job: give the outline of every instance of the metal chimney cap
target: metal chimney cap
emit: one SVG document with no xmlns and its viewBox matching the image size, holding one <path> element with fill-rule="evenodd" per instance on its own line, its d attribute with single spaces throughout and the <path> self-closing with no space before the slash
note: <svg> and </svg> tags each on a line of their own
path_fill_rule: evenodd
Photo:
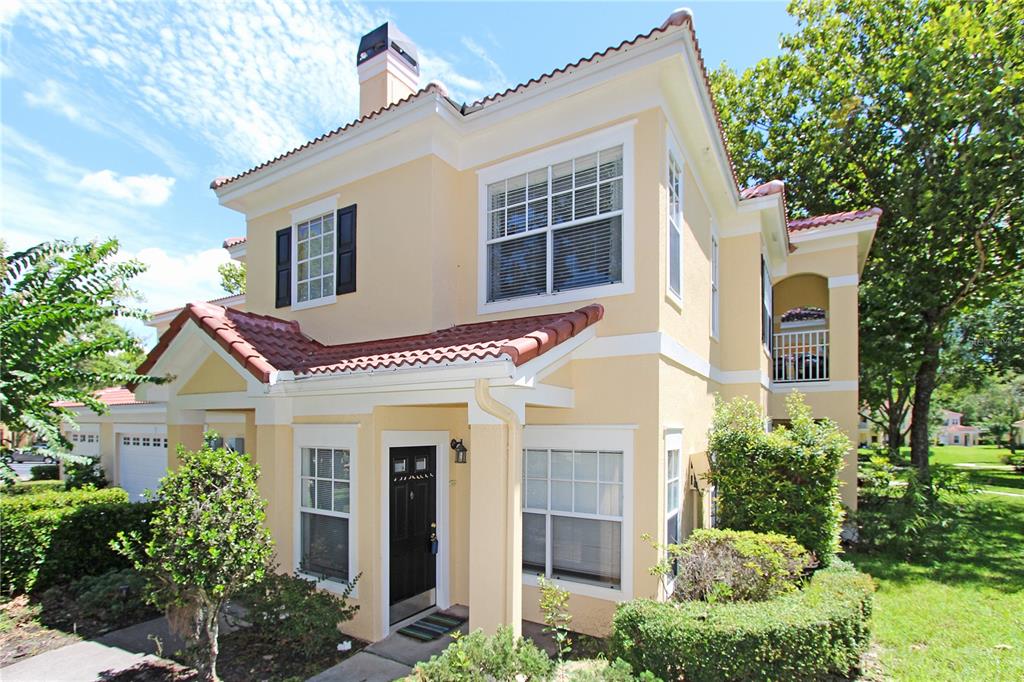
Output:
<svg viewBox="0 0 1024 682">
<path fill-rule="evenodd" d="M 390 49 L 394 53 L 402 58 L 412 71 L 419 75 L 418 49 L 415 44 L 396 27 L 394 23 L 389 21 L 363 36 L 360 41 L 356 60 L 357 66 Z"/>
</svg>

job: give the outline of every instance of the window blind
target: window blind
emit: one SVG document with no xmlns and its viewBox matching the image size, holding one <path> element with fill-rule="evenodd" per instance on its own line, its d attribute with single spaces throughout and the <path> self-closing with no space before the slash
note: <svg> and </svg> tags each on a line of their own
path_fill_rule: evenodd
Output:
<svg viewBox="0 0 1024 682">
<path fill-rule="evenodd" d="M 487 233 L 488 301 L 494 301 L 620 282 L 622 277 L 623 150 L 621 145 L 532 171 L 491 184 L 487 187 Z"/>
</svg>

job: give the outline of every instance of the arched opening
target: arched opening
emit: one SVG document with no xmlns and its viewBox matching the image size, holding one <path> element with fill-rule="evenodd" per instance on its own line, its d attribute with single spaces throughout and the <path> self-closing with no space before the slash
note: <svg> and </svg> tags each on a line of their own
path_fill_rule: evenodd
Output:
<svg viewBox="0 0 1024 682">
<path fill-rule="evenodd" d="M 773 286 L 773 381 L 781 383 L 816 381 L 826 381 L 829 377 L 829 318 L 828 307 L 829 299 L 828 282 L 825 277 L 814 274 L 799 274 L 786 278 Z"/>
</svg>

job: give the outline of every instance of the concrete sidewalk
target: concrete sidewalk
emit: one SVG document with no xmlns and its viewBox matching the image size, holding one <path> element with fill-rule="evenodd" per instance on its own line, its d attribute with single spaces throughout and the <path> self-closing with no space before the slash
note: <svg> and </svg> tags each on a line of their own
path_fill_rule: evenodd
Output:
<svg viewBox="0 0 1024 682">
<path fill-rule="evenodd" d="M 93 640 L 79 642 L 39 654 L 0 669 L 0 681 L 9 682 L 94 682 L 143 664 L 160 667 L 184 670 L 179 664 L 157 656 L 158 648 L 154 637 L 160 640 L 163 651 L 172 652 L 183 647 L 184 641 L 171 633 L 167 620 L 163 616 L 106 634 Z M 222 619 L 221 626 L 223 633 L 231 632 L 232 628 Z"/>
<path fill-rule="evenodd" d="M 93 682 L 142 664 L 150 664 L 156 666 L 177 666 L 171 662 L 152 655 L 131 652 L 117 647 L 103 644 L 98 641 L 83 641 L 37 655 L 4 668 L 0 670 L 0 679 L 4 682 Z"/>
</svg>

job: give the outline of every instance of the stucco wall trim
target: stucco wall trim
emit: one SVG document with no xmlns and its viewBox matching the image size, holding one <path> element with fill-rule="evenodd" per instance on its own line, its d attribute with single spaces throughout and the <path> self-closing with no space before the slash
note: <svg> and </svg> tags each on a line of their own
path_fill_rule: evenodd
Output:
<svg viewBox="0 0 1024 682">
<path fill-rule="evenodd" d="M 776 394 L 785 394 L 795 390 L 805 393 L 840 392 L 858 391 L 859 387 L 859 382 L 855 380 L 841 381 L 832 381 L 812 382 L 784 383 L 771 383 L 771 391 Z"/>
<path fill-rule="evenodd" d="M 857 286 L 859 283 L 859 274 L 852 274 L 848 275 L 828 277 L 828 287 L 831 289 L 846 286 Z"/>
</svg>

